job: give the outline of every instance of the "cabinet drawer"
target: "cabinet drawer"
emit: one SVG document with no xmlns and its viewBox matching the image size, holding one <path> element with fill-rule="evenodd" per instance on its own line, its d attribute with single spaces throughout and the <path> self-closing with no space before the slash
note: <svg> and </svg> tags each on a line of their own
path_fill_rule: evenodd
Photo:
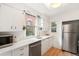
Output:
<svg viewBox="0 0 79 59">
<path fill-rule="evenodd" d="M 0 56 L 12 56 L 12 51 L 8 51 L 8 52 L 1 53 Z"/>
<path fill-rule="evenodd" d="M 13 56 L 20 56 L 24 55 L 25 46 L 24 48 L 24 46 L 13 50 Z"/>
<path fill-rule="evenodd" d="M 13 56 L 25 56 L 27 52 L 25 51 L 27 51 L 26 46 L 25 46 L 18 48 L 14 50 L 13 51 Z"/>
</svg>

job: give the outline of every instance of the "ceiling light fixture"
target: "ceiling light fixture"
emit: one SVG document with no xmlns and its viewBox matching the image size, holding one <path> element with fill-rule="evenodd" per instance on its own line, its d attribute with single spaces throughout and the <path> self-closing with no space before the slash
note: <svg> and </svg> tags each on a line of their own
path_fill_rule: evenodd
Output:
<svg viewBox="0 0 79 59">
<path fill-rule="evenodd" d="M 59 3 L 50 3 L 50 7 L 55 8 L 57 8 L 61 6 L 63 4 Z"/>
<path fill-rule="evenodd" d="M 46 3 L 45 5 L 48 7 L 57 8 L 61 6 L 63 4 L 59 3 Z"/>
</svg>

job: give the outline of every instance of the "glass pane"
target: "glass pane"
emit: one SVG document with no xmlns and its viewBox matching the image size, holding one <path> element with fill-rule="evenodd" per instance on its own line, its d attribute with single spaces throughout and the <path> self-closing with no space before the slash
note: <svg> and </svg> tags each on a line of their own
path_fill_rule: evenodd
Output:
<svg viewBox="0 0 79 59">
<path fill-rule="evenodd" d="M 30 36 L 35 35 L 35 24 L 36 18 L 33 16 L 27 15 L 26 18 L 26 36 Z"/>
<path fill-rule="evenodd" d="M 53 22 L 51 24 L 51 32 L 56 32 L 56 24 L 57 23 Z"/>
<path fill-rule="evenodd" d="M 26 29 L 26 34 L 27 36 L 34 35 L 35 35 L 35 27 L 33 26 L 27 26 Z"/>
<path fill-rule="evenodd" d="M 43 18 L 39 16 L 38 17 L 37 21 L 38 25 L 38 26 L 43 27 Z"/>
</svg>

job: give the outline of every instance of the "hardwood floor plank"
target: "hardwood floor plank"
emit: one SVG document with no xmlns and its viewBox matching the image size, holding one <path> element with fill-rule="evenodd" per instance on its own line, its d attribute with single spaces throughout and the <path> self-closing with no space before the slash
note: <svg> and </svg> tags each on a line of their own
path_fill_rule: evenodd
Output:
<svg viewBox="0 0 79 59">
<path fill-rule="evenodd" d="M 55 48 L 51 48 L 43 55 L 46 56 L 75 56 L 75 55 L 68 52 L 63 51 L 60 49 Z"/>
</svg>

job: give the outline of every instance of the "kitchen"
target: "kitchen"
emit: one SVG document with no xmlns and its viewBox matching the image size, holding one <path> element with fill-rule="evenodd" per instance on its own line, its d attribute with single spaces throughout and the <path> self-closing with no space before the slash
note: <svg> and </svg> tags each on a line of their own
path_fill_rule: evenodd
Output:
<svg viewBox="0 0 79 59">
<path fill-rule="evenodd" d="M 62 50 L 62 22 L 70 21 L 74 20 L 78 20 L 79 16 L 78 18 L 79 12 L 78 13 L 79 8 L 79 4 L 74 4 L 76 3 L 70 4 L 64 4 L 58 9 L 54 8 L 56 9 L 49 8 L 44 5 L 46 4 L 40 3 L 33 4 L 31 3 L 27 4 L 23 3 L 1 3 L 0 6 L 0 39 L 3 39 L 0 42 L 1 45 L 0 50 L 0 56 L 55 56 L 54 53 L 53 53 L 54 51 L 52 52 L 53 54 L 54 55 L 52 55 L 48 53 L 50 49 L 55 49 L 53 48 L 60 50 L 61 52 L 61 54 L 59 56 L 63 55 Z M 74 55 L 75 55 L 75 54 L 68 52 L 65 54 Z M 48 11 L 52 11 L 50 12 L 48 14 Z M 73 9 L 72 11 L 70 10 Z"/>
</svg>

